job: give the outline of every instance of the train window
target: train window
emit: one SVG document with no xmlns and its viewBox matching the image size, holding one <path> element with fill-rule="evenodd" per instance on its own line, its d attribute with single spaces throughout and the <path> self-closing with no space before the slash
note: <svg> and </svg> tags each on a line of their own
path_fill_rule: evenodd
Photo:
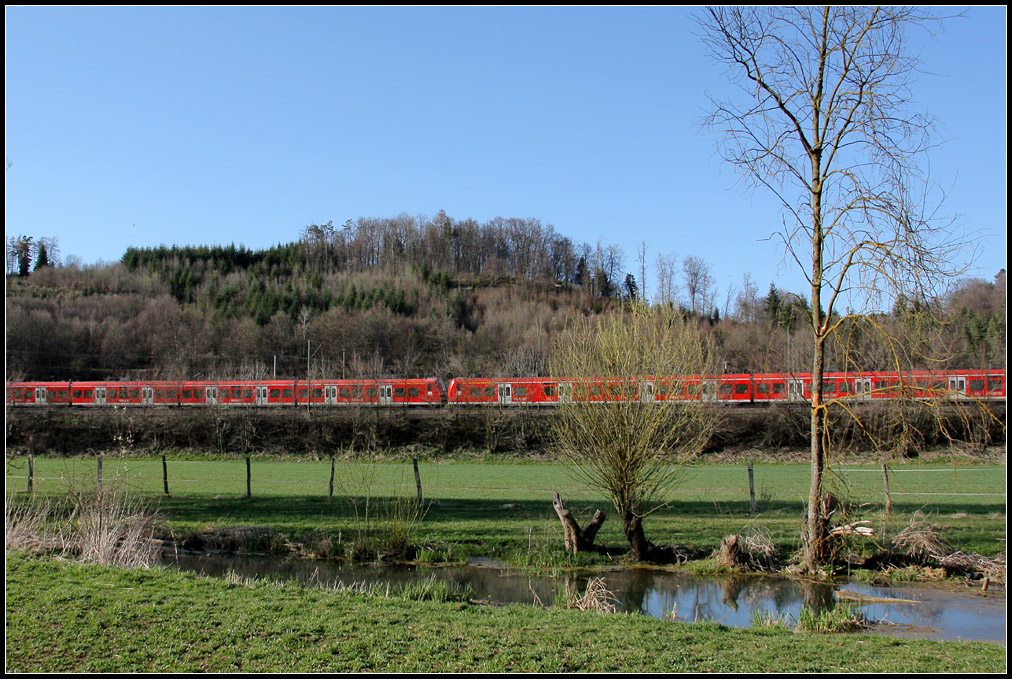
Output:
<svg viewBox="0 0 1012 679">
<path fill-rule="evenodd" d="M 176 390 L 174 389 L 168 389 L 170 390 L 166 390 L 166 397 L 171 400 L 175 400 L 176 398 Z"/>
<path fill-rule="evenodd" d="M 969 389 L 973 391 L 984 391 L 984 379 L 971 379 L 969 382 Z"/>
<path fill-rule="evenodd" d="M 553 386 L 547 385 L 543 387 L 543 392 L 545 396 L 550 397 L 555 396 L 555 387 Z"/>
<path fill-rule="evenodd" d="M 481 397 L 482 393 L 482 387 L 470 387 L 470 396 L 476 398 Z"/>
<path fill-rule="evenodd" d="M 230 398 L 235 399 L 241 399 L 241 387 L 232 387 L 230 390 Z"/>
<path fill-rule="evenodd" d="M 727 396 L 732 394 L 733 385 L 724 383 L 719 386 L 719 394 L 722 396 Z"/>
<path fill-rule="evenodd" d="M 988 386 L 988 390 L 992 392 L 1002 392 L 1002 384 L 1000 379 L 996 379 L 992 378 L 987 380 Z"/>
<path fill-rule="evenodd" d="M 363 392 L 362 387 L 353 387 L 351 391 L 351 396 L 354 398 L 361 398 Z"/>
<path fill-rule="evenodd" d="M 527 388 L 519 386 L 514 386 L 512 391 L 512 395 L 514 398 L 521 397 L 527 397 Z"/>
<path fill-rule="evenodd" d="M 269 392 L 269 398 L 272 399 L 278 399 L 279 397 L 280 391 L 277 389 L 270 389 Z"/>
<path fill-rule="evenodd" d="M 155 397 L 159 399 L 164 399 L 165 397 L 165 393 L 164 389 L 155 389 L 154 394 L 155 392 Z"/>
<path fill-rule="evenodd" d="M 132 399 L 139 399 L 140 397 L 140 390 L 138 389 L 131 389 L 129 393 L 129 397 Z"/>
<path fill-rule="evenodd" d="M 293 390 L 289 388 L 284 388 L 286 389 L 282 389 L 281 397 L 284 399 L 291 399 L 293 395 Z"/>
<path fill-rule="evenodd" d="M 243 388 L 243 399 L 250 399 L 254 398 L 254 389 L 250 387 Z"/>
<path fill-rule="evenodd" d="M 82 397 L 82 393 L 80 389 L 77 389 L 73 390 L 73 397 L 74 399 L 78 399 Z M 26 392 L 27 394 L 27 389 Z"/>
<path fill-rule="evenodd" d="M 611 396 L 617 396 L 621 394 L 621 387 L 618 385 L 609 385 L 608 391 Z"/>
<path fill-rule="evenodd" d="M 192 391 L 189 389 L 183 389 L 182 392 L 182 398 L 187 399 L 193 398 L 192 397 Z"/>
<path fill-rule="evenodd" d="M 823 393 L 834 393 L 837 391 L 836 386 L 836 381 L 828 381 L 824 380 L 822 390 L 823 388 Z"/>
<path fill-rule="evenodd" d="M 347 387 L 343 387 L 339 389 L 339 396 L 343 398 L 350 398 L 351 393 L 351 389 Z"/>
<path fill-rule="evenodd" d="M 378 397 L 378 388 L 374 387 L 366 388 L 366 398 L 374 398 Z"/>
<path fill-rule="evenodd" d="M 483 387 L 483 396 L 487 397 L 491 397 L 495 396 L 495 387 L 491 386 Z"/>
<path fill-rule="evenodd" d="M 306 388 L 299 388 L 298 392 L 299 394 L 299 399 L 302 400 L 306 400 L 308 397 L 308 389 Z"/>
<path fill-rule="evenodd" d="M 418 388 L 408 388 L 408 396 L 411 398 L 418 398 L 420 393 Z"/>
<path fill-rule="evenodd" d="M 395 387 L 394 392 L 394 396 L 397 397 L 404 397 L 405 395 L 405 389 L 402 387 Z"/>
<path fill-rule="evenodd" d="M 842 394 L 846 394 L 850 391 L 849 387 L 849 383 L 845 381 L 838 382 L 838 393 Z"/>
<path fill-rule="evenodd" d="M 323 398 L 323 390 L 319 388 L 314 388 L 313 391 L 313 398 Z"/>
<path fill-rule="evenodd" d="M 782 382 L 776 382 L 771 384 L 772 392 L 774 394 L 783 394 L 785 391 L 785 384 Z"/>
<path fill-rule="evenodd" d="M 745 383 L 739 383 L 735 385 L 734 394 L 747 394 L 748 392 L 749 385 Z"/>
<path fill-rule="evenodd" d="M 764 382 L 758 382 L 755 386 L 755 390 L 757 394 L 768 394 L 770 390 L 769 384 Z"/>
<path fill-rule="evenodd" d="M 89 399 L 93 398 L 93 391 L 90 389 L 85 389 L 83 395 L 85 399 Z"/>
</svg>

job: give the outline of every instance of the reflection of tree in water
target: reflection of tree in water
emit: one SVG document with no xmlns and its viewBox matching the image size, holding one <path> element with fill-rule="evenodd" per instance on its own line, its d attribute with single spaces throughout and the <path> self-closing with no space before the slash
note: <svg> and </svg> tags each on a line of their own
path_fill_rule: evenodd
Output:
<svg viewBox="0 0 1012 679">
<path fill-rule="evenodd" d="M 815 613 L 831 610 L 836 606 L 836 599 L 833 589 L 822 584 L 803 581 L 799 583 L 804 596 L 804 607 L 809 609 Z"/>
<path fill-rule="evenodd" d="M 662 591 L 660 584 L 654 573 L 641 569 L 634 569 L 627 572 L 628 577 L 623 579 L 620 601 L 622 610 L 632 612 L 645 612 L 649 610 L 646 603 L 648 593 L 654 594 Z"/>
<path fill-rule="evenodd" d="M 738 599 L 741 592 L 747 585 L 748 579 L 744 577 L 737 577 L 731 576 L 724 579 L 722 602 L 732 610 L 738 612 Z"/>
</svg>

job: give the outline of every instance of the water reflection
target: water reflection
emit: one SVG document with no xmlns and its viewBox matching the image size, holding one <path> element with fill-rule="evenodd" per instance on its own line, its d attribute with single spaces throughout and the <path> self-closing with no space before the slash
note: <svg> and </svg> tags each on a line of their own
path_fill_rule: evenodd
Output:
<svg viewBox="0 0 1012 679">
<path fill-rule="evenodd" d="M 907 600 L 903 603 L 864 603 L 861 607 L 868 620 L 883 621 L 890 626 L 875 631 L 921 638 L 1006 641 L 1005 592 L 982 596 L 977 591 L 957 592 L 920 585 L 885 587 L 857 584 L 835 585 L 778 577 L 743 576 L 707 577 L 648 569 L 631 569 L 594 573 L 568 573 L 559 578 L 535 577 L 496 567 L 398 567 L 353 565 L 332 562 L 216 554 L 166 554 L 166 564 L 212 576 L 222 576 L 231 572 L 243 577 L 295 580 L 307 584 L 389 584 L 392 589 L 434 577 L 453 585 L 468 585 L 479 599 L 502 604 L 551 605 L 568 593 L 583 592 L 590 577 L 604 577 L 607 588 L 618 597 L 618 610 L 689 622 L 710 621 L 736 627 L 749 627 L 755 611 L 796 623 L 804 606 L 817 612 L 831 609 L 837 605 L 837 590 L 846 589 L 847 595 Z"/>
</svg>

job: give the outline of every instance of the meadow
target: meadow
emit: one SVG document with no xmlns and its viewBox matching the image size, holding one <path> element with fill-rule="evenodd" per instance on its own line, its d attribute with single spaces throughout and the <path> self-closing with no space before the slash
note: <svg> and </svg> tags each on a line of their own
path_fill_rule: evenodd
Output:
<svg viewBox="0 0 1012 679">
<path fill-rule="evenodd" d="M 589 489 L 564 466 L 545 462 L 502 463 L 453 461 L 419 463 L 423 500 L 421 510 L 415 512 L 417 493 L 411 461 L 378 463 L 340 461 L 334 463 L 333 498 L 330 494 L 331 461 L 253 459 L 250 466 L 250 494 L 248 498 L 245 460 L 166 460 L 169 494 L 165 495 L 161 459 L 104 458 L 102 483 L 147 498 L 162 517 L 165 535 L 180 538 L 212 528 L 265 526 L 308 548 L 326 541 L 330 546 L 323 556 L 344 555 L 338 545 L 382 534 L 393 520 L 434 560 L 462 560 L 472 556 L 505 555 L 524 564 L 560 560 L 562 530 L 551 504 L 556 489 L 582 524 L 598 509 L 611 511 L 606 497 Z M 829 480 L 849 520 L 869 520 L 877 535 L 852 546 L 859 551 L 875 550 L 917 516 L 940 528 L 949 548 L 992 556 L 1005 553 L 1005 467 L 983 464 L 911 462 L 890 467 L 891 512 L 886 515 L 882 467 L 869 464 L 836 467 Z M 760 532 L 785 555 L 799 548 L 801 514 L 808 491 L 808 465 L 759 463 L 754 468 L 756 512 L 751 512 L 747 467 L 741 464 L 686 466 L 678 484 L 661 507 L 645 521 L 649 538 L 660 544 L 677 545 L 688 558 L 699 559 L 716 549 L 724 535 Z M 96 458 L 36 458 L 33 467 L 34 496 L 60 498 L 71 488 L 94 487 L 98 481 Z M 6 466 L 6 489 L 25 497 L 27 466 L 25 458 L 10 458 Z M 607 519 L 597 541 L 618 556 L 626 547 L 619 520 Z"/>
<path fill-rule="evenodd" d="M 425 600 L 380 592 L 362 593 L 302 587 L 289 583 L 210 579 L 160 568 L 127 570 L 9 554 L 6 571 L 6 671 L 149 671 L 222 672 L 335 671 L 448 672 L 452 671 L 617 672 L 757 671 L 840 672 L 1004 672 L 1006 661 L 1002 644 L 906 640 L 880 636 L 806 633 L 780 628 L 739 629 L 711 623 L 681 623 L 644 616 L 522 606 L 492 607 L 451 600 Z"/>
</svg>

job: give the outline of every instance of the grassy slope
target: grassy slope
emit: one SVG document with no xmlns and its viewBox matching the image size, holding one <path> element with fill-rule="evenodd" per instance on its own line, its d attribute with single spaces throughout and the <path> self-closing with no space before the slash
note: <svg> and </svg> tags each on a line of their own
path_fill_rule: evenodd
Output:
<svg viewBox="0 0 1012 679">
<path fill-rule="evenodd" d="M 6 559 L 6 671 L 398 671 L 686 671 L 1003 672 L 1006 666 L 1005 648 L 998 644 L 914 641 L 869 636 L 815 635 L 787 631 L 734 629 L 712 624 L 686 624 L 630 615 L 607 615 L 516 606 L 498 609 L 458 603 L 422 602 L 265 583 L 241 585 L 158 569 L 126 571 L 13 555 Z"/>
</svg>

